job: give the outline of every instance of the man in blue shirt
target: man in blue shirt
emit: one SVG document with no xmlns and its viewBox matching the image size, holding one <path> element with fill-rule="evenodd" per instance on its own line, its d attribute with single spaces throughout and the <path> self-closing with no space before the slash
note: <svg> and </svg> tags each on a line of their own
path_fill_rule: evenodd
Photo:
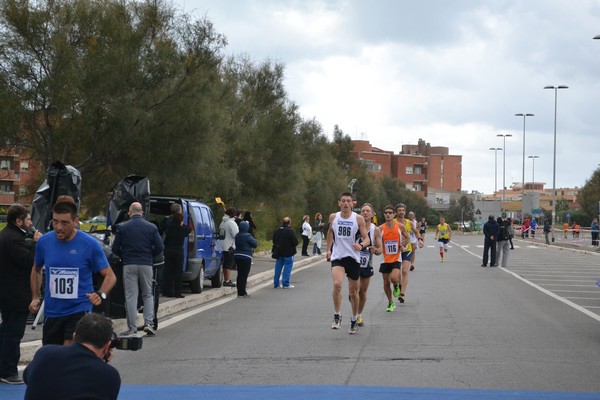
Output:
<svg viewBox="0 0 600 400">
<path fill-rule="evenodd" d="M 42 267 L 45 267 L 44 311 L 46 318 L 43 327 L 42 344 L 70 344 L 76 324 L 85 314 L 90 312 L 93 306 L 98 306 L 107 298 L 107 294 L 116 283 L 116 277 L 99 242 L 91 236 L 74 228 L 79 224 L 76 205 L 71 202 L 57 202 L 53 208 L 52 219 L 53 231 L 47 233 L 40 238 L 37 243 L 31 277 L 32 300 L 29 306 L 29 311 L 35 314 L 40 310 L 40 290 L 42 279 Z M 92 276 L 98 272 L 103 278 L 100 289 L 94 292 Z"/>
<path fill-rule="evenodd" d="M 129 210 L 130 219 L 118 225 L 115 238 L 111 250 L 123 260 L 123 280 L 124 284 L 128 330 L 122 335 L 133 335 L 137 333 L 137 305 L 139 289 L 141 289 L 143 304 L 144 326 L 143 330 L 146 334 L 151 336 L 155 335 L 154 326 L 154 296 L 152 291 L 153 269 L 153 257 L 163 252 L 164 246 L 157 227 L 143 218 L 143 208 L 140 202 L 135 202 L 130 205 Z"/>
</svg>

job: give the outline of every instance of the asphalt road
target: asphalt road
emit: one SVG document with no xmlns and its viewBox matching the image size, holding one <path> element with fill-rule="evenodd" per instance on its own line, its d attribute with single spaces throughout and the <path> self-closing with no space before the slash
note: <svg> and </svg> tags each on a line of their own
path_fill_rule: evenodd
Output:
<svg viewBox="0 0 600 400">
<path fill-rule="evenodd" d="M 391 313 L 385 312 L 387 303 L 381 287 L 381 276 L 377 271 L 372 280 L 364 316 L 366 325 L 355 335 L 348 335 L 350 306 L 346 300 L 343 304 L 343 330 L 331 330 L 332 311 L 330 266 L 324 261 L 294 272 L 291 290 L 273 289 L 270 282 L 254 287 L 248 300 L 230 296 L 161 322 L 157 337 L 145 339 L 143 350 L 136 352 L 117 352 L 112 364 L 119 369 L 124 385 L 360 385 L 410 388 L 483 389 L 526 391 L 585 392 L 593 398 L 600 398 L 600 288 L 594 284 L 600 277 L 600 256 L 517 241 L 507 269 L 481 267 L 482 238 L 477 236 L 455 236 L 446 263 L 440 263 L 438 253 L 429 235 L 425 248 L 418 252 L 416 270 L 410 273 L 406 302 Z"/>
</svg>

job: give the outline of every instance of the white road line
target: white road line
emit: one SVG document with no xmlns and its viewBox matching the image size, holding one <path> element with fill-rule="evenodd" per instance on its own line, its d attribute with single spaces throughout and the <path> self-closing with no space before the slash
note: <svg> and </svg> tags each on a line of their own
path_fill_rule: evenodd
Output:
<svg viewBox="0 0 600 400">
<path fill-rule="evenodd" d="M 596 320 L 600 323 L 600 315 L 597 314 L 589 310 L 546 289 L 530 281 L 507 269 L 502 267 L 497 267 L 501 270 L 505 272 L 510 274 L 516 278 L 529 285 L 565 304 L 570 306 L 575 309 Z M 484 258 L 466 249 L 462 249 L 466 252 L 470 254 L 479 259 Z M 563 286 L 569 286 L 568 284 Z"/>
<path fill-rule="evenodd" d="M 592 298 L 578 297 L 564 297 L 567 299 L 584 300 L 600 300 L 600 297 L 596 298 Z"/>
</svg>

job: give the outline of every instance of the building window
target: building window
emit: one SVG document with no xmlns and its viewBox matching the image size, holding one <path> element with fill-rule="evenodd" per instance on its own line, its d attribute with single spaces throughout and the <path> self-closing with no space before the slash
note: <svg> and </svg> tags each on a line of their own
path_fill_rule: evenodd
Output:
<svg viewBox="0 0 600 400">
<path fill-rule="evenodd" d="M 26 186 L 21 186 L 19 189 L 19 195 L 22 196 L 27 196 L 29 193 L 28 187 Z"/>
<path fill-rule="evenodd" d="M 413 185 L 414 190 L 417 191 L 422 191 L 422 184 L 419 182 L 414 182 Z"/>
<path fill-rule="evenodd" d="M 420 165 L 415 165 L 414 168 L 414 173 L 417 174 L 422 174 L 422 166 Z"/>
<path fill-rule="evenodd" d="M 11 165 L 10 160 L 1 160 L 0 163 L 0 169 L 4 170 L 8 170 L 11 169 Z"/>
<path fill-rule="evenodd" d="M 12 189 L 12 186 L 10 182 L 3 182 L 1 183 L 0 184 L 0 193 L 10 193 Z"/>
<path fill-rule="evenodd" d="M 28 161 L 21 161 L 20 164 L 20 170 L 23 171 L 29 171 L 29 165 Z"/>
<path fill-rule="evenodd" d="M 406 175 L 410 175 L 413 174 L 413 166 L 406 166 L 405 169 L 405 173 Z"/>
</svg>

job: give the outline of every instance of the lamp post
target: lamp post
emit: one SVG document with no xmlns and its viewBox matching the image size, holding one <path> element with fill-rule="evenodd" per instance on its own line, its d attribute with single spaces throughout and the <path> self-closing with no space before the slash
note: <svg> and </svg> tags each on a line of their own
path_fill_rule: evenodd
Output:
<svg viewBox="0 0 600 400">
<path fill-rule="evenodd" d="M 496 194 L 497 190 L 497 152 L 498 150 L 502 150 L 502 148 L 489 148 L 489 150 L 491 150 L 495 152 L 495 189 L 494 194 Z"/>
<path fill-rule="evenodd" d="M 514 116 L 523 117 L 523 149 L 522 153 L 523 157 L 522 162 L 522 192 L 521 202 L 522 204 L 521 209 L 521 213 L 522 217 L 524 213 L 524 205 L 523 205 L 525 193 L 524 184 L 525 186 L 525 153 L 526 121 L 526 117 L 531 117 L 535 115 L 531 113 L 518 113 Z"/>
<path fill-rule="evenodd" d="M 539 158 L 539 156 L 535 155 L 529 155 L 528 158 L 532 159 L 532 164 L 533 162 L 532 169 L 532 183 L 535 183 L 535 159 Z"/>
<path fill-rule="evenodd" d="M 499 137 L 503 137 L 503 149 L 504 147 L 503 154 L 503 184 L 502 201 L 505 201 L 505 192 L 506 188 L 505 181 L 505 164 L 506 144 L 506 137 L 512 137 L 512 134 L 498 134 L 495 136 Z"/>
<path fill-rule="evenodd" d="M 554 132 L 553 169 L 553 178 L 552 201 L 552 225 L 554 225 L 556 221 L 556 136 L 557 114 L 557 95 L 558 89 L 568 89 L 568 86 L 564 85 L 560 85 L 556 86 L 549 85 L 544 87 L 544 89 L 553 89 L 555 93 L 554 123 Z"/>
</svg>

